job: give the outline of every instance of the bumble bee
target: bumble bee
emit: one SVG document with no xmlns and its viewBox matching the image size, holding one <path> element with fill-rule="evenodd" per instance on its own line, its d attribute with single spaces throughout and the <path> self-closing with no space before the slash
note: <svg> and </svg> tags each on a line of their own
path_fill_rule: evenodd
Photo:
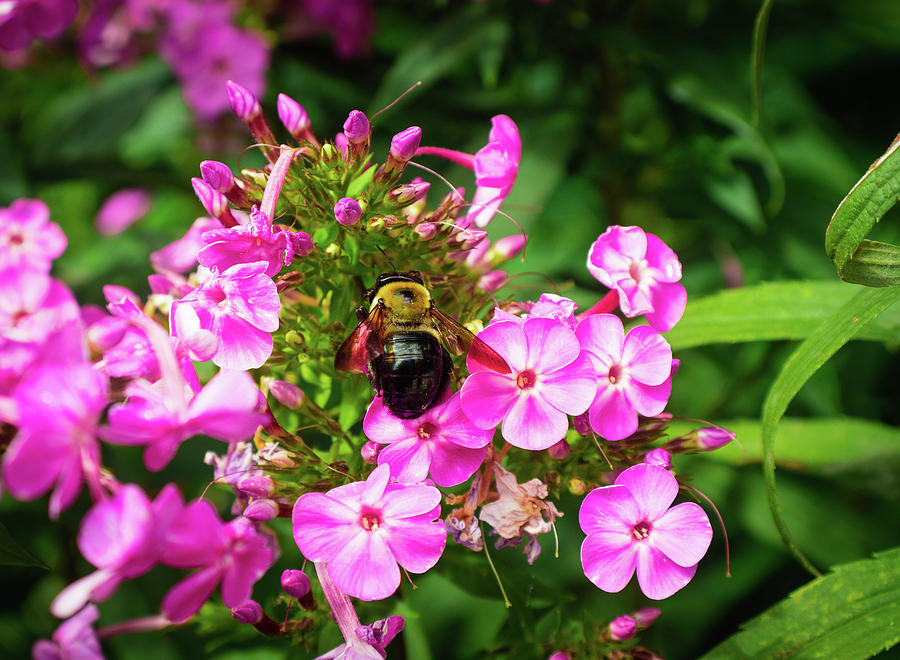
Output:
<svg viewBox="0 0 900 660">
<path fill-rule="evenodd" d="M 407 419 L 418 417 L 438 402 L 449 383 L 452 365 L 447 349 L 458 355 L 466 350 L 472 358 L 489 369 L 502 373 L 510 373 L 510 368 L 502 357 L 453 318 L 437 310 L 419 272 L 386 272 L 377 278 L 374 286 L 366 292 L 367 310 L 364 304 L 357 309 L 358 326 L 339 348 L 335 357 L 335 368 L 340 371 L 356 371 L 367 374 L 377 395 L 382 395 L 387 408 L 397 417 Z"/>
</svg>

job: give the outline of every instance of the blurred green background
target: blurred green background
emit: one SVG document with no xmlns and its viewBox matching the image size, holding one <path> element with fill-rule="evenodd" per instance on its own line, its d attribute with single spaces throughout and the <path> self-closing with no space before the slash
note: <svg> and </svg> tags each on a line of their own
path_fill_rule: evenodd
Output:
<svg viewBox="0 0 900 660">
<path fill-rule="evenodd" d="M 331 139 L 351 108 L 374 113 L 419 79 L 424 84 L 374 121 L 374 153 L 384 154 L 392 134 L 414 123 L 424 128 L 423 144 L 474 151 L 485 143 L 492 114 L 508 114 L 519 124 L 524 146 L 519 179 L 504 207 L 532 238 L 509 289 L 524 300 L 555 290 L 588 307 L 603 291 L 583 267 L 588 246 L 608 224 L 639 225 L 663 238 L 679 254 L 690 299 L 728 288 L 776 280 L 837 280 L 823 247 L 824 228 L 839 201 L 900 130 L 894 98 L 900 54 L 900 5 L 894 0 L 780 0 L 774 4 L 766 41 L 761 122 L 753 124 L 750 69 L 753 23 L 761 3 L 744 0 L 685 0 L 681 2 L 491 0 L 487 2 L 376 2 L 377 26 L 370 57 L 341 61 L 326 38 L 283 44 L 274 49 L 263 107 L 275 127 L 275 98 L 283 91 L 306 106 L 318 137 Z M 181 235 L 202 210 L 190 187 L 201 160 L 214 157 L 236 167 L 260 164 L 239 124 L 225 119 L 212 127 L 195 124 L 168 69 L 152 55 L 130 68 L 88 76 L 73 58 L 39 53 L 31 67 L 0 72 L 0 206 L 24 196 L 43 198 L 71 241 L 54 272 L 71 286 L 82 303 L 102 302 L 101 285 L 117 282 L 146 295 L 147 254 Z M 564 638 L 572 621 L 598 622 L 649 604 L 633 584 L 617 596 L 598 591 L 583 577 L 579 561 L 578 499 L 562 495 L 558 560 L 549 541 L 531 570 L 517 549 L 492 553 L 514 605 L 507 611 L 482 559 L 451 546 L 438 570 L 419 579 L 395 601 L 361 607 L 364 621 L 396 611 L 407 617 L 406 633 L 388 648 L 392 658 L 546 657 L 553 648 L 530 643 L 527 635 Z M 729 528 L 733 577 L 727 580 L 720 533 L 690 586 L 660 604 L 663 614 L 641 642 L 671 660 L 698 656 L 736 631 L 739 626 L 809 579 L 782 547 L 768 512 L 758 463 L 737 451 L 718 457 L 676 457 L 675 467 L 716 502 Z M 820 567 L 845 562 L 900 544 L 898 457 L 854 455 L 852 434 L 836 462 L 781 464 L 778 488 L 798 543 Z M 88 569 L 73 544 L 85 497 L 54 526 L 46 520 L 46 501 L 15 503 L 7 495 L 0 503 L 1 519 L 14 538 L 54 570 L 0 567 L 0 657 L 19 658 L 56 627 L 46 608 L 55 592 Z M 758 418 L 764 395 L 794 343 L 752 342 L 685 349 L 668 410 L 679 416 L 718 420 Z M 792 418 L 853 416 L 895 425 L 899 422 L 896 346 L 854 341 L 814 376 L 787 411 Z M 306 651 L 229 624 L 228 612 L 218 606 L 199 624 L 164 633 L 114 639 L 105 646 L 111 658 L 304 658 Z M 151 490 L 175 479 L 185 493 L 197 496 L 211 476 L 202 454 L 220 443 L 198 440 L 185 445 L 164 475 L 145 476 L 137 452 L 107 452 L 121 479 L 138 479 Z M 107 195 L 130 185 L 147 187 L 155 196 L 150 215 L 122 235 L 105 239 L 95 232 L 92 218 Z M 102 609 L 102 623 L 153 613 L 176 573 L 158 569 L 121 589 Z M 253 593 L 260 599 L 276 595 L 281 568 L 296 566 L 299 553 L 282 525 L 282 560 Z M 900 243 L 896 209 L 885 217 L 870 238 Z M 423 159 L 454 183 L 475 190 L 470 172 Z M 490 226 L 492 237 L 515 232 L 515 227 L 499 215 Z M 336 628 L 327 625 L 320 652 L 339 642 Z M 789 428 L 778 440 L 789 445 Z"/>
</svg>

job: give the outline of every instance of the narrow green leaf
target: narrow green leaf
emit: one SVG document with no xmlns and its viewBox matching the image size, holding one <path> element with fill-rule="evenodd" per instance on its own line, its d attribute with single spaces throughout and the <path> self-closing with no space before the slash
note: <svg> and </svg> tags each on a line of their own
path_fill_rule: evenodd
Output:
<svg viewBox="0 0 900 660">
<path fill-rule="evenodd" d="M 4 525 L 0 522 L 0 565 L 31 567 L 36 567 L 49 570 L 47 565 L 29 552 L 14 540 Z"/>
<path fill-rule="evenodd" d="M 900 640 L 900 628 L 896 625 L 900 614 L 900 548 L 895 548 L 866 559 L 837 566 L 832 572 L 815 580 L 795 591 L 787 598 L 743 625 L 742 630 L 703 656 L 702 660 L 731 660 L 743 658 L 839 658 L 847 660 L 867 658 L 893 646 Z"/>
<path fill-rule="evenodd" d="M 678 350 L 710 344 L 768 340 L 803 339 L 810 335 L 823 321 L 849 301 L 860 289 L 855 286 L 833 281 L 788 281 L 766 283 L 723 291 L 713 295 L 689 301 L 683 318 L 666 336 L 674 350 Z M 895 342 L 900 338 L 900 309 L 887 312 L 859 331 L 858 339 Z"/>
<path fill-rule="evenodd" d="M 787 547 L 809 571 L 818 576 L 818 571 L 811 565 L 793 541 L 782 515 L 775 489 L 775 470 L 774 445 L 777 426 L 789 403 L 806 382 L 834 353 L 871 321 L 900 299 L 900 286 L 877 289 L 863 289 L 816 328 L 786 361 L 770 389 L 763 406 L 762 417 L 762 437 L 764 456 L 763 470 L 767 488 L 767 494 L 774 521 Z"/>
<path fill-rule="evenodd" d="M 754 25 L 751 60 L 752 92 L 752 122 L 755 127 L 759 128 L 761 121 L 762 89 L 762 73 L 767 27 L 774 0 L 764 0 L 757 14 Z"/>
<path fill-rule="evenodd" d="M 841 278 L 848 282 L 872 286 L 889 286 L 900 284 L 900 247 L 886 243 L 867 240 L 863 240 L 853 257 L 845 266 L 841 274 Z"/>
</svg>

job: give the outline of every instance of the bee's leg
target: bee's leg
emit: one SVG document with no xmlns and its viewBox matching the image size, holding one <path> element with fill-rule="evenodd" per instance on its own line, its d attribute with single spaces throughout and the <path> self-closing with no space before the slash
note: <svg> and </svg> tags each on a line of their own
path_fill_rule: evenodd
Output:
<svg viewBox="0 0 900 660">
<path fill-rule="evenodd" d="M 356 310 L 356 314 L 359 322 L 361 323 L 367 319 L 369 313 L 365 306 L 361 305 Z"/>
</svg>

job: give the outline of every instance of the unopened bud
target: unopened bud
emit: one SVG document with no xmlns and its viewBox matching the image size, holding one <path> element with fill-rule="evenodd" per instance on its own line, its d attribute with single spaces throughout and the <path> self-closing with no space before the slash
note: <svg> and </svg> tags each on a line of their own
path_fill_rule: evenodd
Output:
<svg viewBox="0 0 900 660">
<path fill-rule="evenodd" d="M 605 472 L 601 474 L 601 481 L 605 484 L 609 485 L 613 485 L 618 477 L 624 470 L 624 468 L 618 467 L 609 472 Z"/>
<path fill-rule="evenodd" d="M 550 447 L 548 451 L 551 457 L 556 460 L 560 460 L 566 458 L 570 452 L 570 445 L 564 438 Z"/>
<path fill-rule="evenodd" d="M 260 622 L 264 616 L 262 608 L 260 604 L 253 600 L 248 600 L 237 607 L 231 609 L 232 615 L 238 622 L 252 625 Z"/>
<path fill-rule="evenodd" d="M 370 132 L 370 126 L 369 121 L 365 114 L 358 110 L 352 110 L 343 125 L 343 131 L 347 138 L 350 144 L 360 144 L 368 141 Z"/>
<path fill-rule="evenodd" d="M 277 517 L 279 512 L 279 508 L 278 503 L 271 499 L 264 498 L 262 499 L 254 499 L 244 510 L 242 515 L 246 518 L 255 522 L 267 522 Z"/>
<path fill-rule="evenodd" d="M 261 107 L 257 98 L 251 92 L 241 85 L 230 80 L 226 82 L 226 90 L 230 104 L 234 112 L 242 121 L 247 122 L 251 121 L 261 114 Z"/>
<path fill-rule="evenodd" d="M 336 243 L 332 243 L 325 247 L 324 251 L 326 255 L 332 258 L 338 258 L 341 254 L 341 247 Z"/>
<path fill-rule="evenodd" d="M 285 335 L 286 342 L 291 348 L 298 349 L 304 346 L 305 342 L 303 335 L 295 330 L 289 330 Z"/>
<path fill-rule="evenodd" d="M 574 495 L 579 496 L 583 495 L 587 492 L 588 488 L 588 484 L 583 479 L 577 478 L 571 478 L 569 481 L 568 488 L 569 492 Z"/>
<path fill-rule="evenodd" d="M 314 247 L 314 243 L 311 236 L 307 233 L 303 231 L 289 231 L 288 236 L 294 255 L 302 257 L 311 253 Z"/>
<path fill-rule="evenodd" d="M 250 476 L 242 479 L 237 485 L 238 490 L 251 497 L 258 498 L 267 498 L 271 496 L 275 488 L 273 481 L 268 476 Z"/>
<path fill-rule="evenodd" d="M 501 260 L 509 260 L 519 255 L 524 249 L 527 243 L 527 236 L 523 234 L 515 234 L 508 236 L 502 237 L 495 242 L 491 251 L 493 257 L 495 256 Z"/>
<path fill-rule="evenodd" d="M 321 148 L 321 152 L 320 150 L 322 160 L 327 163 L 332 162 L 338 158 L 338 152 L 334 145 L 329 143 L 325 143 Z"/>
<path fill-rule="evenodd" d="M 569 654 L 562 651 L 556 651 L 549 656 L 546 660 L 571 660 L 571 656 Z"/>
<path fill-rule="evenodd" d="M 427 222 L 417 224 L 414 228 L 414 232 L 423 240 L 430 240 L 436 235 L 436 227 L 433 223 Z"/>
<path fill-rule="evenodd" d="M 655 448 L 649 451 L 648 451 L 644 458 L 644 463 L 657 466 L 667 470 L 671 468 L 671 454 L 663 448 Z"/>
<path fill-rule="evenodd" d="M 631 616 L 635 621 L 639 629 L 645 629 L 651 626 L 661 614 L 661 610 L 659 608 L 651 607 L 644 607 L 632 613 Z"/>
<path fill-rule="evenodd" d="M 201 162 L 200 166 L 201 176 L 203 180 L 216 190 L 224 193 L 234 184 L 234 177 L 230 168 L 226 165 L 218 161 L 206 160 Z"/>
<path fill-rule="evenodd" d="M 637 625 L 634 619 L 628 615 L 622 615 L 610 621 L 608 630 L 611 639 L 615 641 L 625 641 L 634 637 L 637 631 Z"/>
<path fill-rule="evenodd" d="M 424 198 L 427 194 L 430 187 L 430 183 L 424 181 L 408 183 L 397 187 L 390 191 L 387 195 L 388 200 L 396 204 L 401 205 L 411 204 Z"/>
<path fill-rule="evenodd" d="M 279 380 L 273 380 L 268 383 L 269 391 L 277 401 L 289 408 L 293 409 L 298 407 L 302 402 L 304 398 L 304 392 L 296 385 L 287 381 Z"/>
<path fill-rule="evenodd" d="M 702 451 L 710 451 L 721 447 L 736 439 L 736 434 L 729 430 L 717 426 L 715 427 L 708 427 L 699 429 L 696 433 L 696 444 Z"/>
<path fill-rule="evenodd" d="M 232 214 L 228 204 L 227 198 L 220 192 L 212 187 L 202 179 L 194 177 L 191 180 L 194 191 L 199 200 L 209 215 L 218 219 L 225 227 L 235 226 L 239 224 Z"/>
<path fill-rule="evenodd" d="M 285 569 L 281 576 L 281 585 L 283 590 L 290 596 L 297 599 L 304 609 L 312 609 L 314 605 L 310 581 L 306 574 L 302 571 L 294 569 Z"/>
<path fill-rule="evenodd" d="M 352 226 L 359 222 L 362 214 L 362 210 L 360 205 L 355 199 L 346 197 L 339 200 L 334 207 L 334 214 L 336 219 L 341 225 L 348 226 Z"/>
<path fill-rule="evenodd" d="M 383 216 L 373 216 L 368 222 L 368 226 L 369 230 L 379 232 L 384 230 L 386 226 L 385 220 Z"/>
<path fill-rule="evenodd" d="M 581 436 L 588 437 L 592 435 L 593 431 L 589 419 L 589 412 L 584 413 L 573 417 L 573 425 L 575 429 Z"/>
<path fill-rule="evenodd" d="M 390 155 L 400 161 L 404 162 L 410 160 L 414 155 L 420 144 L 422 133 L 422 129 L 416 125 L 403 130 L 392 138 L 390 150 Z"/>
<path fill-rule="evenodd" d="M 277 101 L 277 109 L 279 117 L 282 123 L 292 136 L 299 141 L 306 141 L 317 145 L 318 143 L 311 129 L 311 123 L 305 109 L 296 101 L 290 97 L 284 94 L 279 94 Z"/>
<path fill-rule="evenodd" d="M 488 293 L 493 293 L 504 285 L 507 279 L 507 272 L 502 270 L 493 270 L 486 273 L 480 277 L 478 285 L 479 288 Z"/>
<path fill-rule="evenodd" d="M 378 456 L 383 447 L 384 446 L 373 441 L 367 441 L 360 450 L 362 458 L 365 463 L 373 465 L 377 463 Z"/>
</svg>

